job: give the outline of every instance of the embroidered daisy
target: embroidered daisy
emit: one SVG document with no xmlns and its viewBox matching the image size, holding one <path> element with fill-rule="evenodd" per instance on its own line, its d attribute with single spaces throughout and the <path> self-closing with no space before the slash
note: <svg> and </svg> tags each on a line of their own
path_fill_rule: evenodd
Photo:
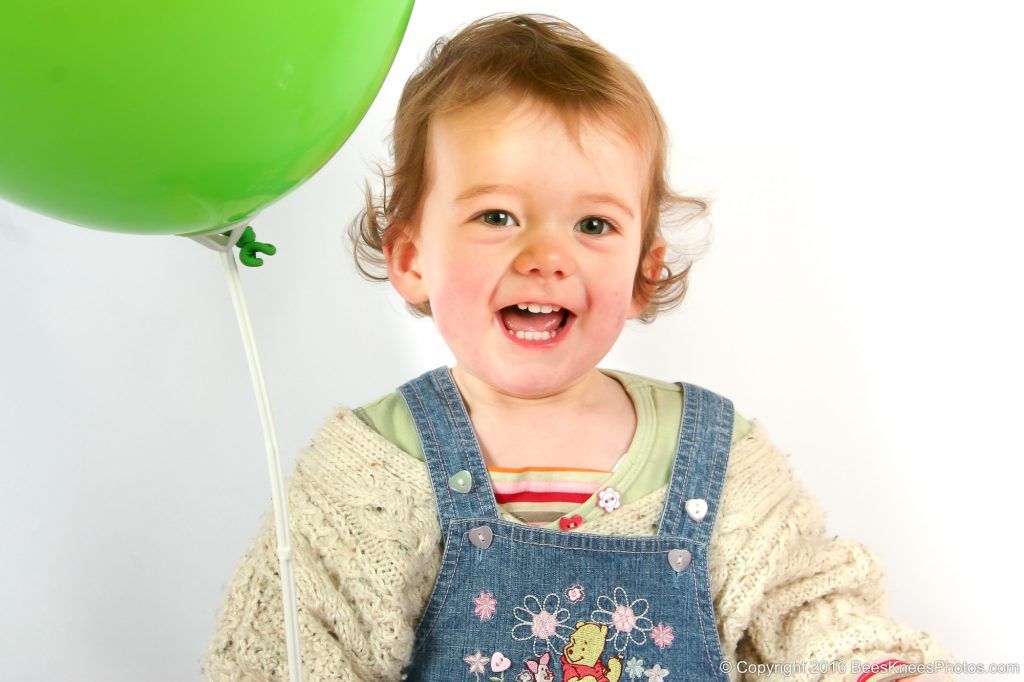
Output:
<svg viewBox="0 0 1024 682">
<path fill-rule="evenodd" d="M 518 623 L 512 628 L 512 638 L 518 641 L 532 640 L 533 654 L 538 656 L 554 647 L 561 648 L 559 644 L 549 641 L 553 638 L 560 640 L 564 643 L 573 629 L 564 623 L 570 618 L 569 610 L 561 607 L 559 596 L 553 592 L 544 597 L 543 604 L 535 595 L 527 595 L 524 599 L 523 606 L 514 607 L 513 613 Z"/>
<path fill-rule="evenodd" d="M 592 611 L 590 621 L 613 626 L 615 631 L 614 638 L 610 638 L 616 650 L 622 652 L 630 642 L 640 645 L 647 641 L 647 633 L 652 630 L 653 622 L 646 616 L 649 606 L 647 599 L 639 599 L 631 601 L 622 587 L 616 587 L 612 596 L 602 595 L 596 600 L 598 608 Z"/>
<path fill-rule="evenodd" d="M 640 678 L 644 674 L 643 659 L 632 657 L 627 663 L 625 669 L 626 674 L 632 679 Z"/>
<path fill-rule="evenodd" d="M 674 640 L 674 634 L 671 626 L 660 623 L 651 630 L 651 637 L 656 646 L 663 650 L 671 645 Z"/>
<path fill-rule="evenodd" d="M 486 656 L 482 655 L 478 649 L 475 653 L 464 657 L 464 661 L 469 665 L 469 673 L 486 673 L 484 666 L 489 660 Z"/>
<path fill-rule="evenodd" d="M 582 600 L 586 594 L 582 584 L 576 583 L 567 588 L 564 592 L 565 597 L 569 603 L 576 603 Z"/>
<path fill-rule="evenodd" d="M 483 621 L 491 619 L 496 610 L 496 601 L 492 594 L 488 592 L 482 592 L 477 596 L 473 600 L 475 606 L 474 613 Z"/>
<path fill-rule="evenodd" d="M 621 498 L 620 493 L 616 491 L 611 487 L 607 487 L 598 493 L 598 506 L 610 513 L 621 506 Z"/>
<path fill-rule="evenodd" d="M 661 668 L 660 664 L 654 664 L 656 665 L 649 669 L 644 673 L 650 680 L 650 682 L 664 682 L 664 678 L 668 676 L 670 670 Z"/>
</svg>

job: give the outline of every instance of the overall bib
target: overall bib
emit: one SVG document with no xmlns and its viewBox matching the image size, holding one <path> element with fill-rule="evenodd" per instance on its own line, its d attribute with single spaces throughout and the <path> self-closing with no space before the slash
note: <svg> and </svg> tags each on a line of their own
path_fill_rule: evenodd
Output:
<svg viewBox="0 0 1024 682">
<path fill-rule="evenodd" d="M 444 546 L 438 577 L 416 631 L 411 663 L 403 670 L 403 679 L 420 681 L 583 682 L 725 680 L 709 581 L 708 552 L 731 445 L 734 414 L 732 401 L 696 385 L 677 382 L 684 394 L 680 434 L 665 505 L 656 536 L 614 536 L 551 530 L 501 520 L 487 470 L 467 409 L 447 366 L 427 372 L 399 388 L 415 422 L 431 480 Z"/>
</svg>

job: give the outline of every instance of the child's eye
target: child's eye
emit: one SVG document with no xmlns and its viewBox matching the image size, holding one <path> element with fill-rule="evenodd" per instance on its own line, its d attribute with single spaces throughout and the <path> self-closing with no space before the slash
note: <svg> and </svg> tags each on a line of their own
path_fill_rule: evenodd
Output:
<svg viewBox="0 0 1024 682">
<path fill-rule="evenodd" d="M 583 233 L 595 236 L 600 236 L 616 230 L 615 225 L 609 220 L 595 216 L 591 216 L 577 223 Z M 487 224 L 497 227 L 507 227 L 518 224 L 513 216 L 507 212 L 502 210 L 489 210 L 478 215 L 476 219 L 481 219 Z"/>
<path fill-rule="evenodd" d="M 489 210 L 479 215 L 477 219 L 482 219 L 488 224 L 493 226 L 506 227 L 510 226 L 504 221 L 511 219 L 514 223 L 514 218 L 507 212 L 499 210 Z"/>
<path fill-rule="evenodd" d="M 594 216 L 591 216 L 581 221 L 577 225 L 582 226 L 581 230 L 586 234 L 597 236 L 607 233 L 601 231 L 602 224 L 607 225 L 610 231 L 614 231 L 616 229 L 614 224 L 610 221 L 606 219 Z M 590 232 L 591 229 L 597 230 L 597 232 Z"/>
</svg>

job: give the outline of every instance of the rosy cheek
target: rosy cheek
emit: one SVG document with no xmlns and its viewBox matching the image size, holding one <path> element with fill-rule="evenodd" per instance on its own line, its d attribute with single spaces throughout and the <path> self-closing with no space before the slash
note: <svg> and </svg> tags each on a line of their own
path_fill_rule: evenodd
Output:
<svg viewBox="0 0 1024 682">
<path fill-rule="evenodd" d="M 477 261 L 467 258 L 448 263 L 445 278 L 444 290 L 447 297 L 452 300 L 461 303 L 480 297 L 482 293 L 481 289 L 487 277 L 488 270 Z"/>
</svg>

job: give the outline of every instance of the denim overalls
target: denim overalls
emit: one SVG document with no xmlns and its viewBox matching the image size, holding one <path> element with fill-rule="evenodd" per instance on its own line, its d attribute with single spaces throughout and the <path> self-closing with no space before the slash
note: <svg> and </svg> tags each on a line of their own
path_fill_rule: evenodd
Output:
<svg viewBox="0 0 1024 682">
<path fill-rule="evenodd" d="M 685 391 L 678 448 L 658 533 L 652 536 L 614 536 L 552 530 L 500 520 L 490 480 L 470 418 L 448 367 L 443 365 L 399 387 L 416 425 L 431 480 L 444 546 L 439 573 L 416 632 L 412 658 L 401 679 L 453 682 L 457 680 L 515 682 L 612 682 L 638 679 L 644 682 L 728 680 L 720 668 L 723 661 L 711 596 L 708 568 L 708 550 L 731 446 L 734 413 L 732 401 L 698 386 L 677 382 Z"/>
</svg>

